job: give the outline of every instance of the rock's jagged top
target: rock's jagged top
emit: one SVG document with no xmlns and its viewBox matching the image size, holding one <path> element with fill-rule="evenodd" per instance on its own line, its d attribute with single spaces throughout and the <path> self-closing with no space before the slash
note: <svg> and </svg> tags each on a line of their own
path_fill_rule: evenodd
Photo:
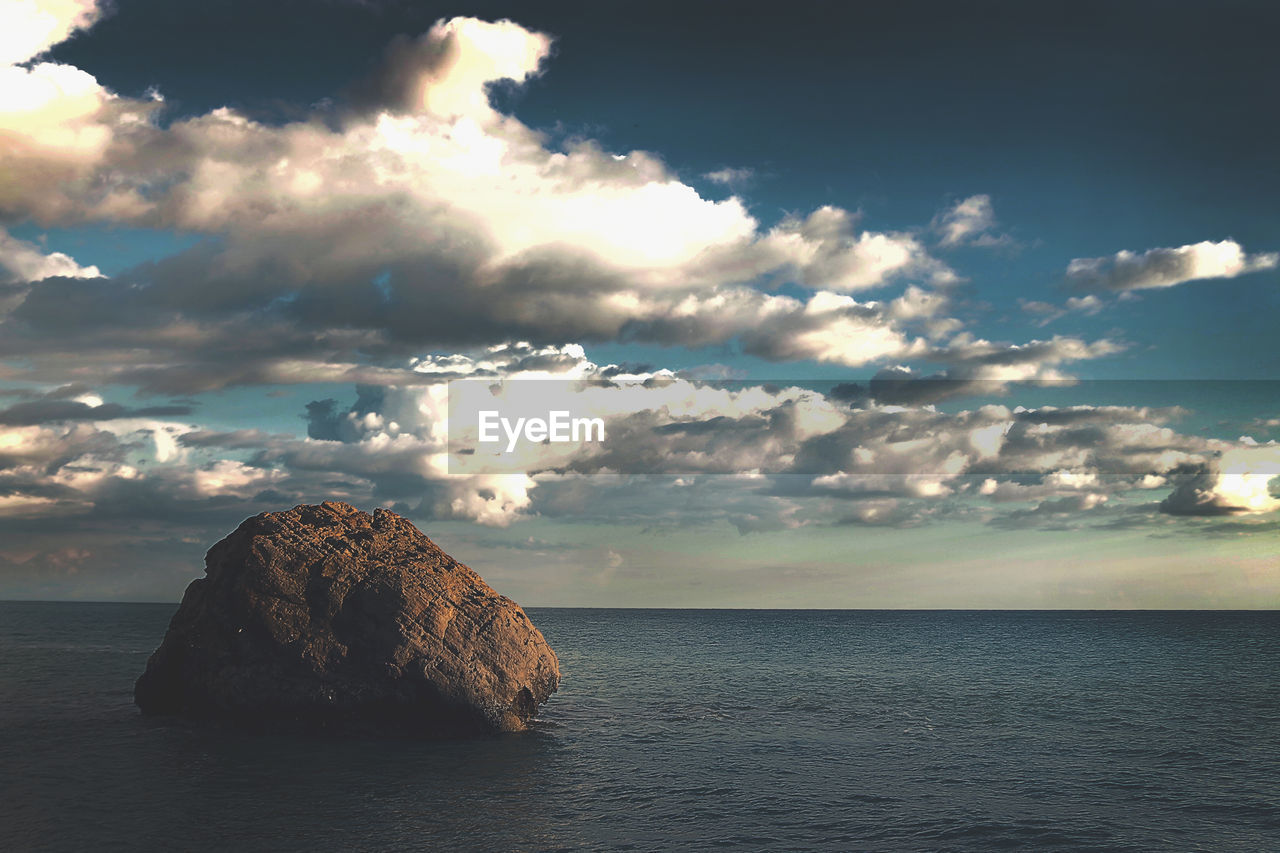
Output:
<svg viewBox="0 0 1280 853">
<path fill-rule="evenodd" d="M 205 578 L 192 581 L 159 649 L 153 654 L 135 689 L 135 701 L 144 713 L 230 717 L 250 722 L 287 722 L 361 728 L 390 726 L 430 734 L 470 730 L 520 730 L 558 685 L 560 673 L 555 654 L 518 604 L 492 590 L 474 571 L 448 556 L 407 520 L 381 508 L 370 515 L 344 503 L 330 502 L 252 517 L 207 552 Z"/>
</svg>

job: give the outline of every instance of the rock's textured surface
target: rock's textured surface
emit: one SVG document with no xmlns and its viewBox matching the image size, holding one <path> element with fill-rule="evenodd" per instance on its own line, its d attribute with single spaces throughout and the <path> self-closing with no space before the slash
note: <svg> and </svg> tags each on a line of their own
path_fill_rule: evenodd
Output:
<svg viewBox="0 0 1280 853">
<path fill-rule="evenodd" d="M 557 657 L 517 603 L 497 594 L 472 570 L 451 558 L 406 520 L 384 509 L 370 515 L 345 504 L 329 502 L 250 518 L 206 554 L 206 577 L 192 581 L 163 641 L 135 686 L 135 701 L 144 713 L 230 717 L 253 722 L 407 729 L 429 734 L 473 730 L 518 730 L 524 728 L 560 682 Z"/>
</svg>

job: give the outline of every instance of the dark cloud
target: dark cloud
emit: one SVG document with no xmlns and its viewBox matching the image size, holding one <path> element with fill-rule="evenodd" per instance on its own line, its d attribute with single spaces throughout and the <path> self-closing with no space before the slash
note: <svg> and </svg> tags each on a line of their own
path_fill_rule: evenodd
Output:
<svg viewBox="0 0 1280 853">
<path fill-rule="evenodd" d="M 292 440 L 293 436 L 286 434 L 274 434 L 256 429 L 241 429 L 243 430 L 224 431 L 198 430 L 182 434 L 178 439 L 179 444 L 186 447 L 197 448 L 216 448 L 236 450 L 251 449 L 257 450 L 276 442 L 286 440 Z"/>
<path fill-rule="evenodd" d="M 1180 466 L 1168 475 L 1174 490 L 1158 504 L 1160 511 L 1170 515 L 1212 517 L 1235 515 L 1248 511 L 1248 506 L 1233 503 L 1217 491 L 1218 476 L 1212 464 L 1206 462 Z"/>
<path fill-rule="evenodd" d="M 1022 529 L 1030 527 L 1058 530 L 1076 530 L 1092 525 L 1109 511 L 1105 497 L 1094 493 L 1087 493 L 1042 500 L 1032 508 L 1018 509 L 995 516 L 989 521 L 990 525 L 1007 529 Z"/>
<path fill-rule="evenodd" d="M 0 425 L 34 425 L 67 421 L 104 421 L 128 418 L 158 418 L 186 416 L 195 412 L 195 407 L 188 405 L 174 405 L 130 408 L 114 403 L 106 403 L 95 406 L 71 400 L 45 399 L 16 404 L 0 411 Z"/>
<path fill-rule="evenodd" d="M 306 406 L 307 436 L 313 439 L 328 441 L 341 441 L 340 423 L 341 415 L 338 409 L 338 401 L 331 398 L 309 402 Z"/>
</svg>

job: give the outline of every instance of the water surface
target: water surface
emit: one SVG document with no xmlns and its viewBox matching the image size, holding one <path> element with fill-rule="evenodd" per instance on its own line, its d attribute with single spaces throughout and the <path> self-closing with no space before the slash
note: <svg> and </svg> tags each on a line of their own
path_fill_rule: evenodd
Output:
<svg viewBox="0 0 1280 853">
<path fill-rule="evenodd" d="M 531 733 L 452 742 L 356 739 L 250 734 L 215 725 L 141 717 L 132 704 L 132 684 L 162 636 L 175 605 L 3 602 L 0 610 L 0 849 L 484 849 L 993 850 L 1280 850 L 1280 613 L 529 610 L 561 658 L 564 680 Z"/>
</svg>

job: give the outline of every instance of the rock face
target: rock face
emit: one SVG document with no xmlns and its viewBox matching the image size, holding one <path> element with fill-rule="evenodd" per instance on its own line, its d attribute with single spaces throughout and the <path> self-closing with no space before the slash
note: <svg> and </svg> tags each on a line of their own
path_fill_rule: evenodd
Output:
<svg viewBox="0 0 1280 853">
<path fill-rule="evenodd" d="M 179 714 L 232 718 L 246 722 L 380 730 L 407 730 L 429 735 L 470 731 L 523 729 L 558 685 L 560 673 L 555 654 L 518 604 L 494 592 L 474 571 L 452 559 L 405 519 L 381 508 L 370 515 L 343 503 L 328 503 L 250 517 L 206 554 L 206 577 L 192 581 L 163 641 L 135 686 L 135 702 L 146 714 Z"/>
</svg>

